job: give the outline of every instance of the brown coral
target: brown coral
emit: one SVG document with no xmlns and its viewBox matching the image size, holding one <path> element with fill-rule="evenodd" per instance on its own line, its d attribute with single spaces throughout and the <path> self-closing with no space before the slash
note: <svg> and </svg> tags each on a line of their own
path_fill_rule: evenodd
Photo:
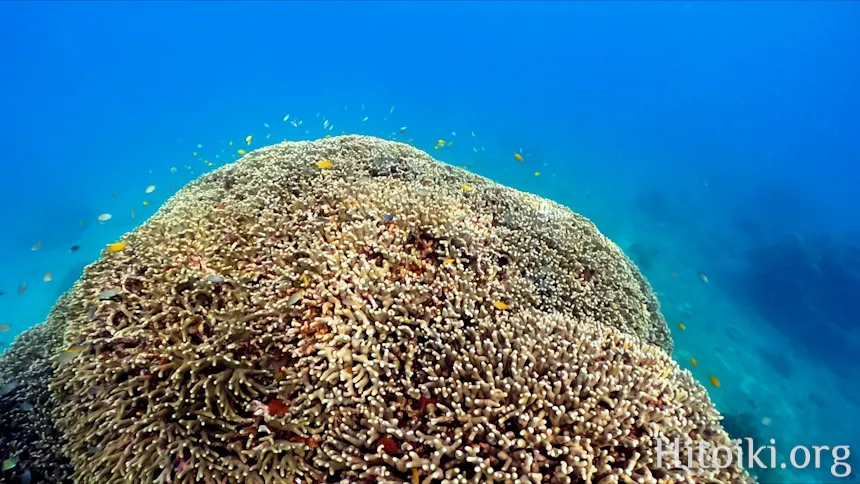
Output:
<svg viewBox="0 0 860 484">
<path fill-rule="evenodd" d="M 67 344 L 82 346 L 81 354 L 58 368 L 51 386 L 59 405 L 53 415 L 70 440 L 65 450 L 75 468 L 76 482 L 286 482 L 289 478 L 317 482 L 404 482 L 416 477 L 423 482 L 740 482 L 748 477 L 739 469 L 681 471 L 656 466 L 655 443 L 728 442 L 704 390 L 670 360 L 671 341 L 653 293 L 632 263 L 587 220 L 558 205 L 440 163 L 410 146 L 364 137 L 341 137 L 313 142 L 287 143 L 261 149 L 183 188 L 150 221 L 127 236 L 125 251 L 108 254 L 88 268 L 69 296 L 67 318 L 58 326 Z M 334 167 L 323 170 L 316 163 L 330 159 Z"/>
</svg>

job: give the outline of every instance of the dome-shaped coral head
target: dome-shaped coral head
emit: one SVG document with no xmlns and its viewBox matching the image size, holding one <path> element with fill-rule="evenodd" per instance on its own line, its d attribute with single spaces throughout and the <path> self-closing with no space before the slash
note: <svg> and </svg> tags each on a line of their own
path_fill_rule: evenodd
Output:
<svg viewBox="0 0 860 484">
<path fill-rule="evenodd" d="M 367 137 L 346 136 L 311 142 L 285 143 L 260 149 L 184 187 L 148 222 L 127 236 L 129 246 L 92 264 L 75 287 L 64 331 L 67 343 L 84 348 L 76 358 L 60 365 L 52 388 L 61 405 L 57 413 L 78 482 L 452 482 L 741 482 L 747 476 L 738 468 L 685 470 L 657 466 L 656 446 L 728 443 L 704 390 L 666 356 L 672 345 L 653 293 L 634 266 L 589 221 L 552 202 L 507 188 L 434 159 L 410 146 Z"/>
</svg>

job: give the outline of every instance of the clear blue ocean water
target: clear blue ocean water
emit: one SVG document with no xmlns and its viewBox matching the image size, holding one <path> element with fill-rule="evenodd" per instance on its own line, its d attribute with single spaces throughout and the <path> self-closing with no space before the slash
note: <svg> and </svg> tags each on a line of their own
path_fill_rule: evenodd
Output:
<svg viewBox="0 0 860 484">
<path fill-rule="evenodd" d="M 0 323 L 11 326 L 0 338 L 7 347 L 18 333 L 43 320 L 52 305 L 105 246 L 144 221 L 174 192 L 201 174 L 237 159 L 247 134 L 253 136 L 252 148 L 284 140 L 318 139 L 326 134 L 359 133 L 408 142 L 439 158 L 508 185 L 556 200 L 587 216 L 637 263 L 657 291 L 675 340 L 675 358 L 708 388 L 733 438 L 775 439 L 780 463 L 796 445 L 846 445 L 860 453 L 860 171 L 860 3 L 848 2 L 346 2 L 38 2 L 0 2 L 0 145 L 3 149 L 0 179 Z M 860 469 L 842 480 L 831 476 L 826 451 L 820 469 L 756 470 L 763 483 L 853 482 Z M 114 215 L 106 224 L 96 220 L 103 212 Z M 719 389 L 708 383 L 712 374 L 722 381 Z M 438 138 L 454 143 L 434 150 Z"/>
</svg>

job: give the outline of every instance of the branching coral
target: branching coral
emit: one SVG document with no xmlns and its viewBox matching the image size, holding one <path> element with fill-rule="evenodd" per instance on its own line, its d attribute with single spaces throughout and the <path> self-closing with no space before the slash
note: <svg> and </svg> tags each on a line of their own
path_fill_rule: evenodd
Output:
<svg viewBox="0 0 860 484">
<path fill-rule="evenodd" d="M 57 331 L 81 352 L 57 368 L 51 386 L 58 404 L 53 416 L 70 441 L 65 447 L 77 482 L 404 482 L 742 482 L 748 477 L 739 469 L 681 471 L 656 466 L 655 443 L 728 442 L 704 390 L 670 360 L 671 340 L 653 293 L 634 265 L 587 220 L 552 202 L 507 188 L 440 162 L 407 145 L 353 136 L 266 147 L 181 189 L 149 222 L 127 235 L 123 252 L 109 253 L 88 268 L 69 296 L 68 310 Z"/>
</svg>

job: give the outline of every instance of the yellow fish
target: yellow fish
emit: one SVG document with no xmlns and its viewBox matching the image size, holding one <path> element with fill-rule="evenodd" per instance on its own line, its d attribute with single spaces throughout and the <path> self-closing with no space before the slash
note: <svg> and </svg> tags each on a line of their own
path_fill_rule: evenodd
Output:
<svg viewBox="0 0 860 484">
<path fill-rule="evenodd" d="M 321 169 L 327 170 L 333 168 L 333 163 L 329 160 L 326 159 L 319 161 L 315 164 Z"/>
<path fill-rule="evenodd" d="M 445 143 L 446 143 L 444 139 L 440 139 L 438 140 L 437 141 L 437 145 L 445 145 Z"/>
<path fill-rule="evenodd" d="M 228 144 L 228 146 L 233 146 L 233 142 L 231 141 L 229 141 Z"/>
<path fill-rule="evenodd" d="M 195 157 L 198 157 L 198 153 L 196 151 L 191 154 Z"/>
<path fill-rule="evenodd" d="M 536 176 L 536 177 L 541 175 L 541 172 L 537 171 L 535 173 L 534 171 L 534 176 Z"/>
<path fill-rule="evenodd" d="M 677 325 L 678 328 L 682 330 L 686 330 L 687 329 L 686 325 L 682 322 L 679 322 Z"/>
<path fill-rule="evenodd" d="M 150 204 L 150 202 L 148 201 L 144 201 L 141 203 L 145 206 L 149 206 Z"/>
<path fill-rule="evenodd" d="M 247 145 L 250 146 L 252 141 L 252 135 L 248 135 L 245 139 Z"/>
<path fill-rule="evenodd" d="M 698 361 L 696 359 L 691 357 L 690 360 L 691 363 L 693 367 L 697 367 L 698 365 Z"/>
<path fill-rule="evenodd" d="M 461 187 L 462 190 L 466 192 L 468 192 L 472 190 L 472 188 L 470 185 L 464 184 Z"/>
<path fill-rule="evenodd" d="M 420 484 L 420 476 L 419 472 L 417 468 L 412 468 L 412 484 Z"/>
<path fill-rule="evenodd" d="M 523 162 L 524 160 L 523 156 L 519 153 L 515 153 L 514 156 L 515 159 L 520 162 Z"/>
<path fill-rule="evenodd" d="M 107 245 L 107 249 L 111 252 L 119 252 L 123 250 L 126 246 L 126 242 L 117 242 L 115 243 L 109 244 Z"/>
<path fill-rule="evenodd" d="M 442 262 L 445 264 L 452 264 L 457 260 L 454 258 L 447 258 Z"/>
<path fill-rule="evenodd" d="M 240 155 L 245 155 L 246 153 L 247 152 L 243 149 L 239 149 L 238 151 L 237 149 L 237 153 Z"/>
<path fill-rule="evenodd" d="M 504 302 L 502 301 L 494 301 L 493 304 L 494 307 L 500 310 L 509 310 L 510 306 Z"/>
<path fill-rule="evenodd" d="M 712 385 L 717 388 L 720 388 L 721 386 L 720 380 L 715 376 L 711 375 L 710 377 L 709 375 L 709 380 Z"/>
</svg>

